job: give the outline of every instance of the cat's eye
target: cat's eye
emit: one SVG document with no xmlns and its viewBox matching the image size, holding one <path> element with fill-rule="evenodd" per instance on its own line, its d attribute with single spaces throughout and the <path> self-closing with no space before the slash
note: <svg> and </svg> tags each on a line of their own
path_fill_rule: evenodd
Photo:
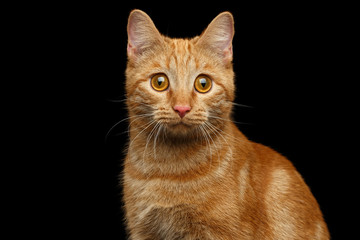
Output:
<svg viewBox="0 0 360 240">
<path fill-rule="evenodd" d="M 162 73 L 161 73 L 154 75 L 151 79 L 151 86 L 157 91 L 163 91 L 167 89 L 169 85 L 169 81 L 166 75 Z"/>
<path fill-rule="evenodd" d="M 197 77 L 195 81 L 194 86 L 197 91 L 201 93 L 205 93 L 209 91 L 210 90 L 212 86 L 212 82 L 210 78 L 204 75 L 201 75 Z"/>
</svg>

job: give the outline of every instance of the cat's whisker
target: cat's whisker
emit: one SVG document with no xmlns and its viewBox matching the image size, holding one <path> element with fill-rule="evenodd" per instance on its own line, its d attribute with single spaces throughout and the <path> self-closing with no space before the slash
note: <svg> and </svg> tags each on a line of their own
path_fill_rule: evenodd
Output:
<svg viewBox="0 0 360 240">
<path fill-rule="evenodd" d="M 221 137 L 222 137 L 222 139 L 226 142 L 229 147 L 228 150 L 229 148 L 231 156 L 233 156 L 233 153 L 231 147 L 229 143 L 226 139 L 221 132 L 218 132 L 220 131 L 216 129 L 214 125 L 209 122 L 206 122 L 206 124 L 216 132 L 215 134 Z"/>
<path fill-rule="evenodd" d="M 212 155 L 211 144 L 209 138 L 210 136 L 208 132 L 205 127 L 205 125 L 200 125 L 204 133 L 205 138 L 207 142 L 207 146 L 209 146 L 210 158 L 210 166 L 209 164 L 210 168 L 212 164 Z"/>
<path fill-rule="evenodd" d="M 107 99 L 107 101 L 116 103 L 125 102 L 127 101 L 126 97 L 125 99 L 118 99 L 120 100 L 116 99 Z"/>
<path fill-rule="evenodd" d="M 130 132 L 129 127 L 128 130 L 121 132 L 122 133 L 113 134 L 113 136 L 119 136 L 125 134 L 129 134 Z M 133 129 L 139 130 L 139 128 L 135 127 Z"/>
<path fill-rule="evenodd" d="M 136 119 L 132 121 L 129 125 L 130 126 L 132 122 L 142 118 L 148 117 L 154 115 L 149 113 L 150 114 L 143 114 L 130 117 L 125 118 L 119 121 L 111 127 L 108 131 L 105 136 L 105 141 L 106 141 L 113 129 L 119 125 L 121 123 L 130 119 L 134 118 Z M 121 134 L 123 134 L 122 132 Z"/>
<path fill-rule="evenodd" d="M 211 136 L 211 134 L 209 134 L 209 136 L 213 144 L 216 149 L 217 154 L 218 158 L 219 163 L 220 162 L 220 158 L 218 148 L 215 142 Z M 208 123 L 204 122 L 204 126 L 212 133 L 216 136 L 217 136 L 211 129 L 207 124 Z M 211 164 L 210 165 L 211 167 Z"/>
<path fill-rule="evenodd" d="M 108 101 L 116 103 L 125 103 L 125 105 L 127 101 L 134 103 L 140 104 L 140 105 L 145 107 L 150 108 L 153 110 L 155 109 L 153 108 L 152 104 L 148 103 L 144 100 L 145 101 L 140 101 L 132 99 L 129 98 L 129 99 L 114 100 L 110 99 L 106 100 Z M 134 108 L 138 107 L 140 106 L 131 106 Z"/>
<path fill-rule="evenodd" d="M 137 118 L 131 121 L 128 126 L 127 130 L 122 132 L 118 134 L 114 134 L 114 136 L 118 136 L 126 133 L 130 136 L 131 135 L 129 135 L 131 131 L 130 128 L 133 122 L 134 122 L 143 118 L 146 118 L 144 117 L 140 117 L 142 118 Z M 139 130 L 141 131 L 142 129 L 138 127 L 134 127 L 133 125 L 132 130 L 140 131 Z"/>
<path fill-rule="evenodd" d="M 208 145 L 207 136 L 206 137 L 205 133 L 203 129 L 203 126 L 201 125 L 199 125 L 199 129 L 201 130 L 201 134 L 202 134 L 203 141 L 205 141 L 206 149 L 205 156 L 206 158 L 207 153 L 209 150 L 208 151 L 209 147 Z"/>
<path fill-rule="evenodd" d="M 162 129 L 163 133 L 161 134 L 162 136 L 162 140 L 164 143 L 167 137 L 167 128 L 165 127 L 163 127 L 163 131 Z M 161 120 L 160 122 L 162 127 L 163 126 L 165 126 L 163 124 Z"/>
<path fill-rule="evenodd" d="M 199 140 L 199 131 L 200 127 L 198 125 L 195 132 L 196 132 L 196 142 L 200 141 Z"/>
<path fill-rule="evenodd" d="M 156 130 L 155 130 L 159 125 L 161 123 L 157 122 L 150 132 L 148 136 L 147 136 L 145 148 L 143 155 L 143 159 L 145 162 L 145 157 L 147 149 L 147 147 L 149 143 L 150 142 L 152 137 Z M 151 152 L 150 153 L 151 155 Z"/>
<path fill-rule="evenodd" d="M 214 125 L 208 122 L 203 123 L 206 125 L 211 129 L 212 129 L 212 131 L 215 135 L 220 136 L 228 143 L 222 134 L 223 133 L 220 133 L 215 127 L 214 129 Z"/>
<path fill-rule="evenodd" d="M 147 124 L 134 138 L 131 142 L 130 141 L 129 148 L 130 148 L 132 144 L 138 136 L 142 134 L 145 130 L 155 123 L 157 122 L 155 120 L 151 120 L 153 121 L 149 121 L 151 122 Z"/>
<path fill-rule="evenodd" d="M 217 119 L 221 120 L 235 123 L 240 124 L 251 124 L 249 123 L 240 122 L 229 119 L 223 118 L 216 116 L 209 115 L 208 118 Z"/>
<path fill-rule="evenodd" d="M 229 102 L 233 105 L 236 106 L 249 108 L 253 108 L 253 106 L 246 105 L 237 103 L 230 101 L 226 101 Z"/>
<path fill-rule="evenodd" d="M 156 145 L 157 139 L 161 130 L 162 130 L 163 125 L 159 123 L 159 128 L 158 126 L 157 132 L 154 139 L 153 147 L 153 151 L 154 159 L 156 159 Z"/>
<path fill-rule="evenodd" d="M 205 141 L 206 142 L 206 140 L 203 129 L 202 125 L 199 125 L 198 128 L 200 131 L 198 132 L 202 134 L 199 136 L 203 138 L 201 139 L 203 143 L 204 139 Z M 208 148 L 207 145 L 205 142 L 207 148 Z"/>
<path fill-rule="evenodd" d="M 219 131 L 220 131 L 225 135 L 234 140 L 238 141 L 243 142 L 243 139 L 240 139 L 233 136 L 227 133 L 213 124 L 209 122 L 206 122 L 209 124 Z"/>
<path fill-rule="evenodd" d="M 154 114 L 150 113 L 151 114 L 145 114 L 139 115 L 138 114 L 139 118 L 137 118 L 131 121 L 128 126 L 128 131 L 130 134 L 130 128 L 132 123 L 138 120 L 148 117 L 153 117 Z"/>
</svg>

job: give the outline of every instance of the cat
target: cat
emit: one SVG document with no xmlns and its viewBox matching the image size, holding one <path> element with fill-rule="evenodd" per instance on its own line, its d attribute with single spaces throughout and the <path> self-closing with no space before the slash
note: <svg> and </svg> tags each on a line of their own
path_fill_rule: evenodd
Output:
<svg viewBox="0 0 360 240">
<path fill-rule="evenodd" d="M 150 17 L 142 10 L 133 10 L 130 14 L 127 27 L 128 39 L 127 51 L 128 59 L 126 71 L 126 101 L 129 117 L 129 140 L 122 178 L 125 217 L 129 238 L 133 240 L 155 239 L 217 239 L 265 239 L 330 239 L 329 233 L 318 204 L 307 185 L 288 159 L 268 147 L 248 140 L 232 121 L 231 115 L 235 93 L 232 42 L 234 34 L 234 20 L 231 12 L 223 12 L 212 21 L 201 35 L 190 39 L 173 39 L 160 34 Z"/>
</svg>

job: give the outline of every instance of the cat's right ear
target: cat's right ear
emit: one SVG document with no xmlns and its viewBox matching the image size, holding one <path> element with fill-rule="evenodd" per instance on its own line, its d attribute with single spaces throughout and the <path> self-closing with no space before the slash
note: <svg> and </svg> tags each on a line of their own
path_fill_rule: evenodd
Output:
<svg viewBox="0 0 360 240">
<path fill-rule="evenodd" d="M 143 53 L 148 49 L 152 47 L 162 43 L 162 39 L 161 35 L 155 26 L 153 22 L 149 16 L 145 12 L 136 9 L 131 12 L 129 16 L 127 30 L 128 36 L 128 40 L 127 51 L 129 59 L 135 59 Z"/>
</svg>

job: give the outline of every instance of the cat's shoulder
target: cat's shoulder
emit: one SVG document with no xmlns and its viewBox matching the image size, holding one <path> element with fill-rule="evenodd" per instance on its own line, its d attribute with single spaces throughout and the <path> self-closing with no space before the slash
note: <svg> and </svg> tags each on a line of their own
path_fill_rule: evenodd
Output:
<svg viewBox="0 0 360 240">
<path fill-rule="evenodd" d="M 253 153 L 254 156 L 259 160 L 261 164 L 270 165 L 270 167 L 276 168 L 277 169 L 281 168 L 291 170 L 295 170 L 294 166 L 293 165 L 290 160 L 285 157 L 285 156 L 271 148 L 262 144 L 254 142 L 250 142 Z"/>
<path fill-rule="evenodd" d="M 300 174 L 291 162 L 286 157 L 269 147 L 261 144 L 251 142 L 255 157 L 253 169 L 253 178 L 255 179 L 256 189 L 263 200 L 271 228 L 276 239 L 280 239 L 283 236 L 292 236 L 297 239 L 300 236 L 307 239 L 307 233 L 310 236 L 322 236 L 326 230 L 319 207 L 309 188 Z M 305 234 L 302 229 L 309 229 Z M 283 227 L 286 222 L 286 228 Z"/>
<path fill-rule="evenodd" d="M 253 174 L 262 182 L 262 185 L 268 185 L 274 184 L 280 186 L 285 189 L 298 184 L 304 185 L 303 179 L 294 166 L 290 160 L 280 153 L 269 147 L 259 143 L 250 142 L 251 145 L 252 157 L 250 160 L 252 163 Z"/>
<path fill-rule="evenodd" d="M 251 143 L 253 148 L 255 157 L 254 162 L 253 174 L 258 178 L 261 183 L 261 186 L 266 188 L 267 195 L 271 198 L 280 196 L 297 201 L 296 199 L 307 199 L 307 202 L 311 202 L 312 204 L 316 204 L 310 192 L 310 190 L 305 183 L 301 175 L 294 166 L 291 161 L 281 154 L 269 147 L 258 143 Z"/>
</svg>

